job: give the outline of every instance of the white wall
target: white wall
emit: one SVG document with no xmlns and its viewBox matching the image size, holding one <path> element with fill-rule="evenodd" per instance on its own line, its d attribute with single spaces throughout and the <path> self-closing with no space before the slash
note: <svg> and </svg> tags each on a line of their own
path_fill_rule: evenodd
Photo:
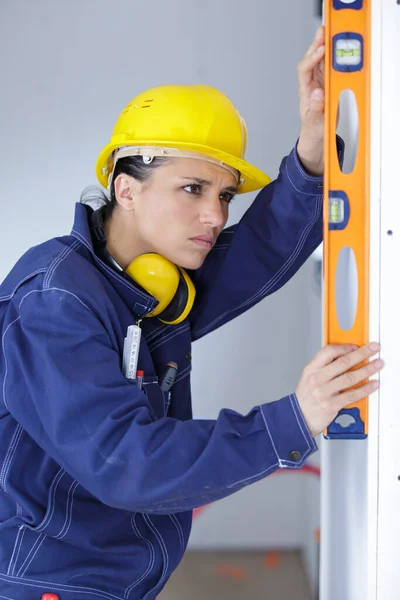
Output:
<svg viewBox="0 0 400 600">
<path fill-rule="evenodd" d="M 137 93 L 151 86 L 169 83 L 209 83 L 228 93 L 245 118 L 249 129 L 248 159 L 274 177 L 283 156 L 291 150 L 299 131 L 296 66 L 313 37 L 317 23 L 314 0 L 268 2 L 264 0 L 168 0 L 138 1 L 72 0 L 65 2 L 50 0 L 16 0 L 0 3 L 0 54 L 3 58 L 0 104 L 0 162 L 1 168 L 0 277 L 4 276 L 24 250 L 48 237 L 70 231 L 74 203 L 86 185 L 95 183 L 94 167 L 98 152 L 107 141 L 116 118 L 123 106 Z M 320 346 L 320 303 L 311 260 L 284 289 L 235 321 L 199 342 L 195 347 L 193 390 L 195 415 L 213 417 L 223 405 L 245 412 L 262 401 L 273 400 L 293 391 L 303 367 Z M 195 523 L 191 543 L 193 547 L 223 546 L 296 546 L 303 545 L 318 509 L 314 502 L 311 516 L 306 493 L 309 485 L 303 475 L 276 475 L 214 505 Z M 237 198 L 232 207 L 231 221 L 238 220 L 254 196 Z M 222 354 L 225 358 L 222 372 L 215 367 Z M 246 374 L 246 378 L 235 377 L 240 367 Z M 206 368 L 209 375 L 206 383 L 202 375 Z"/>
</svg>

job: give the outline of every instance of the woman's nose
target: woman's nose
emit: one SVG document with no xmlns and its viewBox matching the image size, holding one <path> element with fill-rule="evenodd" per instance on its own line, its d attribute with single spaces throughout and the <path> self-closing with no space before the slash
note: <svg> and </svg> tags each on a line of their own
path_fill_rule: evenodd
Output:
<svg viewBox="0 0 400 600">
<path fill-rule="evenodd" d="M 200 218 L 201 222 L 205 224 L 209 224 L 214 227 L 223 226 L 227 218 L 227 210 L 228 209 L 224 210 L 224 206 L 222 202 L 219 197 L 208 198 L 204 203 L 202 207 Z"/>
</svg>

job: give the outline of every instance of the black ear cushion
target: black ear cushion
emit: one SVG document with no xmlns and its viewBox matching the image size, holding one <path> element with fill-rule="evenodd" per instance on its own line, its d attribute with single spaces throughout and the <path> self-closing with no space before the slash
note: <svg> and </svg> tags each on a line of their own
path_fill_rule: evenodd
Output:
<svg viewBox="0 0 400 600">
<path fill-rule="evenodd" d="M 175 294 L 172 300 L 168 306 L 158 315 L 157 314 L 157 318 L 165 321 L 172 322 L 179 318 L 185 309 L 187 305 L 188 299 L 188 287 L 186 282 L 181 272 L 179 274 L 179 281 L 177 289 Z"/>
<path fill-rule="evenodd" d="M 92 234 L 93 243 L 95 247 L 105 247 L 106 243 L 106 239 L 104 229 L 104 206 L 96 210 L 91 209 L 92 211 L 90 216 L 89 223 L 90 230 Z"/>
</svg>

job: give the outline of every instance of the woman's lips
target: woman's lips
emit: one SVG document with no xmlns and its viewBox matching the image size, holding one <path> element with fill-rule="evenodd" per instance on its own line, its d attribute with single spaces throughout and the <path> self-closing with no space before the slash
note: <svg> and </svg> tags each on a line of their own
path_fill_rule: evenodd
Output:
<svg viewBox="0 0 400 600">
<path fill-rule="evenodd" d="M 190 239 L 199 246 L 203 248 L 209 249 L 213 246 L 214 240 L 211 238 L 207 236 L 198 236 Z"/>
</svg>

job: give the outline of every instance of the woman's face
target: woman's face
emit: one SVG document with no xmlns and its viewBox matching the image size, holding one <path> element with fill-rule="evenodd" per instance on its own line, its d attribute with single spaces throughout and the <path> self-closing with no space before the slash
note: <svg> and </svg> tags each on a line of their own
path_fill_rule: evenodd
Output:
<svg viewBox="0 0 400 600">
<path fill-rule="evenodd" d="M 233 174 L 223 168 L 199 159 L 181 158 L 171 160 L 167 163 L 155 169 L 148 180 L 140 184 L 131 178 L 132 192 L 132 207 L 129 219 L 134 246 L 139 245 L 136 254 L 151 252 L 159 253 L 174 263 L 188 269 L 196 269 L 200 267 L 215 243 L 218 236 L 224 227 L 228 218 L 229 204 L 237 190 L 237 182 Z"/>
</svg>

